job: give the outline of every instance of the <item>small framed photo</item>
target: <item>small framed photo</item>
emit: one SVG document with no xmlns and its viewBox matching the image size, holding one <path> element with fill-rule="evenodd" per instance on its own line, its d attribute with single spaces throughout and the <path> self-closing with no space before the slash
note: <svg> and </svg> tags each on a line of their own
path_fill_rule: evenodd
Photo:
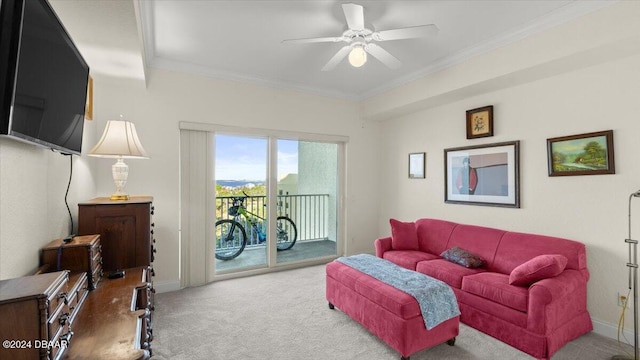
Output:
<svg viewBox="0 0 640 360">
<path fill-rule="evenodd" d="M 467 139 L 470 139 L 493 136 L 493 106 L 492 105 L 466 111 L 466 125 Z"/>
<path fill-rule="evenodd" d="M 596 132 L 553 138 L 547 139 L 548 171 L 550 176 L 596 175 L 603 174 L 615 174 L 613 130 Z"/>
<path fill-rule="evenodd" d="M 425 157 L 426 153 L 422 152 L 423 153 L 409 153 L 409 166 L 408 177 L 411 179 L 421 179 L 425 178 Z"/>
<path fill-rule="evenodd" d="M 445 203 L 452 203 L 520 208 L 519 185 L 519 140 L 499 143 L 444 149 L 445 173 Z"/>
</svg>

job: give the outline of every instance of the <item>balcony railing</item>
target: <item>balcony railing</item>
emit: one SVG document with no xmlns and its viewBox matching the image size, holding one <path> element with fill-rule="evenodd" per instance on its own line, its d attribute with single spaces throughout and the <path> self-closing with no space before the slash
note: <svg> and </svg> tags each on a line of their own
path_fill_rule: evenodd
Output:
<svg viewBox="0 0 640 360">
<path fill-rule="evenodd" d="M 328 239 L 329 227 L 329 194 L 307 194 L 305 195 L 277 195 L 277 209 L 276 211 L 278 216 L 286 216 L 293 220 L 297 229 L 297 241 L 304 241 Z M 266 196 L 248 196 L 245 201 L 247 211 L 263 219 L 266 218 Z M 216 220 L 234 218 L 228 214 L 228 210 L 232 205 L 234 196 L 220 196 L 216 198 Z M 247 246 L 258 245 L 258 237 L 253 228 L 247 222 L 244 217 L 238 217 L 236 220 L 240 222 L 244 227 L 247 234 Z"/>
</svg>

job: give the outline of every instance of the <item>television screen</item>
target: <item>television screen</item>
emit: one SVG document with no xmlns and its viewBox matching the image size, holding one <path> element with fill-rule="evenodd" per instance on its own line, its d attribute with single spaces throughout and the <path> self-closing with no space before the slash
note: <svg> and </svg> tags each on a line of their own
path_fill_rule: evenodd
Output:
<svg viewBox="0 0 640 360">
<path fill-rule="evenodd" d="M 19 14 L 22 7 L 22 22 L 19 28 L 14 16 L 12 27 L 11 41 L 19 40 L 17 48 L 8 52 L 9 61 L 15 62 L 13 74 L 13 89 L 6 130 L 5 134 L 67 153 L 80 154 L 82 143 L 83 126 L 86 101 L 89 68 L 55 13 L 46 0 L 2 0 L 3 13 L 2 21 L 8 21 L 6 9 L 12 9 L 14 14 Z M 1 41 L 7 40 L 5 32 L 8 27 L 3 24 Z M 12 81 L 11 68 L 4 81 Z M 6 110 L 0 113 L 6 115 Z"/>
</svg>

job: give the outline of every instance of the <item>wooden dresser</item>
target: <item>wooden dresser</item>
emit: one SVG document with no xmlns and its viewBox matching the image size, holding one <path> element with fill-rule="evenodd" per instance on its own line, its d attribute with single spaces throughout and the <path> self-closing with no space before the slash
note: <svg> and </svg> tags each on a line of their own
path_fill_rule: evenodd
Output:
<svg viewBox="0 0 640 360">
<path fill-rule="evenodd" d="M 79 204 L 78 231 L 80 235 L 99 234 L 102 246 L 103 270 L 109 272 L 116 270 L 150 265 L 153 260 L 153 237 L 154 225 L 152 221 L 152 217 L 154 210 L 152 196 L 132 196 L 129 200 L 113 201 L 106 197 L 100 197 Z"/>
<path fill-rule="evenodd" d="M 132 359 L 148 359 L 151 355 L 151 342 L 153 338 L 153 329 L 152 314 L 154 309 L 153 300 L 154 289 L 151 281 L 152 271 L 151 267 L 138 267 L 125 270 L 125 276 L 117 279 L 103 279 L 91 293 L 73 326 L 74 338 L 62 359 L 82 359 L 103 360 L 119 359 L 123 360 Z"/>
<path fill-rule="evenodd" d="M 96 287 L 102 276 L 102 254 L 100 239 L 100 235 L 88 235 L 84 236 L 76 236 L 70 242 L 66 243 L 61 239 L 53 240 L 41 249 L 40 260 L 40 266 L 46 265 L 50 271 L 69 270 L 72 272 L 86 272 L 88 279 L 89 289 L 92 290 Z"/>
<path fill-rule="evenodd" d="M 0 359 L 57 359 L 62 356 L 73 335 L 71 328 L 79 313 L 81 303 L 86 297 L 86 273 L 78 273 L 69 283 L 69 272 L 61 271 L 0 281 L 0 318 L 2 322 L 0 329 L 0 339 L 4 340 L 0 351 Z"/>
</svg>

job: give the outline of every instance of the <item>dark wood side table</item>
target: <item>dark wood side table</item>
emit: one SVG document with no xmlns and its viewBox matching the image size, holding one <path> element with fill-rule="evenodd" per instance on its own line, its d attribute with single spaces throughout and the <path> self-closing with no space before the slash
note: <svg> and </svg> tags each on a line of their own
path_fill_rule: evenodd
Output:
<svg viewBox="0 0 640 360">
<path fill-rule="evenodd" d="M 40 262 L 41 266 L 48 265 L 48 271 L 53 271 L 68 270 L 72 272 L 86 272 L 90 290 L 93 290 L 102 277 L 102 261 L 100 235 L 75 236 L 71 242 L 66 243 L 61 239 L 57 239 L 52 241 L 41 249 Z"/>
<path fill-rule="evenodd" d="M 111 200 L 107 197 L 100 197 L 79 204 L 79 220 L 78 231 L 80 235 L 99 234 L 102 246 L 103 267 L 104 271 L 109 272 L 116 270 L 150 265 L 153 257 L 153 226 L 152 217 L 154 210 L 152 196 L 131 196 L 130 200 Z"/>
</svg>

